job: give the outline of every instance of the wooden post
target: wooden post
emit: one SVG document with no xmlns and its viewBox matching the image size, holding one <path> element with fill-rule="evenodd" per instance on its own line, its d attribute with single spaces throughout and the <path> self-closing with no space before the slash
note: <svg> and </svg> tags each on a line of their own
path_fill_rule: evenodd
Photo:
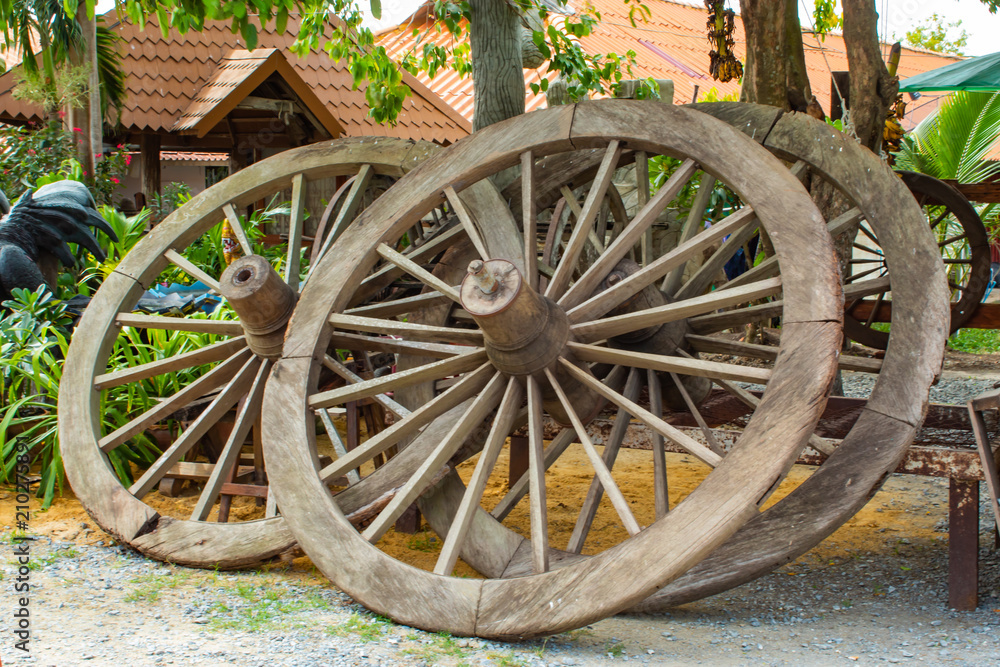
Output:
<svg viewBox="0 0 1000 667">
<path fill-rule="evenodd" d="M 979 482 L 951 478 L 949 488 L 949 607 L 961 611 L 974 611 L 978 605 L 978 556 Z"/>
<path fill-rule="evenodd" d="M 510 437 L 509 456 L 508 488 L 512 488 L 517 481 L 527 472 L 529 465 L 529 439 L 525 436 L 515 435 Z"/>
<path fill-rule="evenodd" d="M 161 190 L 160 154 L 161 144 L 161 136 L 154 134 L 142 134 L 140 140 L 141 162 L 142 175 L 141 180 L 143 193 L 147 203 L 151 202 L 154 195 L 158 195 Z"/>
</svg>

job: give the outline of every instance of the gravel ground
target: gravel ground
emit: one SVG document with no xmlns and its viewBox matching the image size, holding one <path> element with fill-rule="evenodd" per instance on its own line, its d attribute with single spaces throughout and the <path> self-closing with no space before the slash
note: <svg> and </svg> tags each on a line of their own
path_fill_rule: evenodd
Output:
<svg viewBox="0 0 1000 667">
<path fill-rule="evenodd" d="M 190 664 L 213 666 L 393 665 L 605 665 L 633 662 L 652 665 L 830 665 L 844 662 L 863 665 L 914 664 L 972 666 L 1000 665 L 1000 555 L 993 547 L 992 522 L 982 489 L 979 610 L 959 613 L 947 607 L 947 480 L 894 476 L 871 502 L 936 520 L 936 530 L 870 529 L 861 544 L 838 544 L 840 532 L 796 561 L 738 589 L 658 615 L 621 615 L 546 640 L 507 644 L 423 632 L 374 617 L 299 561 L 262 571 L 235 573 L 191 570 L 153 562 L 112 543 L 86 547 L 39 538 L 31 547 L 31 653 L 17 651 L 10 620 L 18 602 L 12 587 L 15 579 L 10 531 L 2 534 L 4 595 L 0 597 L 0 616 L 8 621 L 0 643 L 0 658 L 5 665 L 127 665 L 131 667 Z M 933 390 L 932 401 L 957 403 L 992 387 L 996 380 L 945 379 Z M 848 378 L 848 393 L 862 393 L 864 376 Z"/>
</svg>

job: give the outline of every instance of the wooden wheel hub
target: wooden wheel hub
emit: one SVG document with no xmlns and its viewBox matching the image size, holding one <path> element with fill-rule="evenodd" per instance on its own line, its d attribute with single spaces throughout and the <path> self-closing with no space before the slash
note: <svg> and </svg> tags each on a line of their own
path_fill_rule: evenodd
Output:
<svg viewBox="0 0 1000 667">
<path fill-rule="evenodd" d="M 554 373 L 566 391 L 582 420 L 586 423 L 594 419 L 604 404 L 604 400 L 571 377 L 557 361 L 561 357 L 574 360 L 566 344 L 571 340 L 569 320 L 564 309 L 531 287 L 512 263 L 502 259 L 490 259 L 485 262 L 478 260 L 472 261 L 460 288 L 461 302 L 483 331 L 486 352 L 495 368 L 504 374 L 525 380 L 530 375 L 542 381 L 546 369 Z M 554 393 L 543 390 L 544 405 L 556 421 L 569 425 L 570 420 Z M 590 372 L 586 365 L 579 365 L 584 371 Z"/>
<path fill-rule="evenodd" d="M 295 306 L 297 298 L 294 290 L 284 282 L 267 260 L 257 254 L 235 260 L 221 276 L 219 283 L 221 292 L 239 316 L 249 347 L 258 357 L 275 360 L 281 357 L 285 328 Z"/>
</svg>

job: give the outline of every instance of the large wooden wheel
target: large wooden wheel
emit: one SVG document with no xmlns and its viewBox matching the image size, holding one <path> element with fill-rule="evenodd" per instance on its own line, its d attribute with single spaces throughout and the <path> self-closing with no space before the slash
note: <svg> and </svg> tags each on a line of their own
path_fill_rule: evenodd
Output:
<svg viewBox="0 0 1000 667">
<path fill-rule="evenodd" d="M 333 141 L 292 150 L 249 167 L 193 198 L 142 239 L 103 284 L 82 318 L 68 356 L 60 394 L 59 415 L 63 457 L 73 490 L 101 528 L 150 557 L 191 566 L 231 568 L 257 564 L 295 544 L 269 493 L 265 507 L 253 503 L 242 517 L 222 509 L 224 492 L 236 495 L 250 486 L 239 482 L 266 483 L 260 440 L 263 389 L 282 346 L 284 328 L 302 286 L 312 275 L 299 263 L 304 239 L 304 210 L 310 182 L 344 176 L 350 182 L 337 197 L 338 207 L 330 217 L 326 239 L 340 234 L 371 199 L 366 186 L 375 179 L 399 179 L 438 147 L 384 137 Z M 238 319 L 227 320 L 133 314 L 139 296 L 169 267 L 174 267 L 226 296 Z M 258 200 L 291 189 L 288 251 L 280 275 L 251 246 L 237 211 Z M 164 329 L 215 335 L 215 340 L 142 364 L 109 373 L 109 356 L 117 339 L 126 340 L 125 346 L 156 344 L 149 332 Z M 223 219 L 230 220 L 245 254 L 220 275 L 210 275 L 183 253 Z M 448 227 L 440 217 L 415 222 L 400 256 L 413 263 L 433 261 L 458 237 L 453 219 Z M 153 408 L 131 414 L 119 428 L 110 428 L 102 408 L 107 391 L 126 391 L 159 397 Z M 182 407 L 191 413 L 186 427 L 169 435 L 146 463 L 137 455 L 140 439 L 149 429 L 172 421 Z M 201 477 L 199 493 L 182 503 L 163 498 L 157 486 L 173 473 Z M 400 273 L 387 271 L 379 275 L 371 298 L 406 298 L 406 291 L 393 286 Z M 467 208 L 484 217 L 483 206 L 502 205 L 494 190 L 478 188 L 468 195 Z M 211 456 L 196 456 L 200 441 L 226 421 Z M 125 486 L 117 473 L 130 471 L 134 482 Z M 334 369 L 349 380 L 355 377 L 344 367 Z M 171 387 L 169 394 L 156 393 L 163 384 Z M 318 240 L 320 255 L 331 246 Z M 157 384 L 165 375 L 174 382 Z"/>
<path fill-rule="evenodd" d="M 916 172 L 900 171 L 899 175 L 917 201 L 924 214 L 925 222 L 933 232 L 946 268 L 952 306 L 949 332 L 955 332 L 970 319 L 986 292 L 991 277 L 989 241 L 985 227 L 971 203 L 954 187 L 933 177 Z M 890 336 L 876 321 L 879 307 L 884 303 L 893 304 L 891 292 L 882 292 L 869 299 L 859 299 L 848 302 L 845 314 L 845 335 L 865 345 L 885 350 Z M 854 245 L 855 254 L 850 263 L 851 275 L 844 278 L 847 283 L 872 275 L 888 275 L 888 267 L 878 234 L 864 221 Z M 867 315 L 857 318 L 856 313 L 865 310 Z"/>
<path fill-rule="evenodd" d="M 576 627 L 636 603 L 692 566 L 755 514 L 809 439 L 835 372 L 840 336 L 841 296 L 831 241 L 809 197 L 791 174 L 745 136 L 695 111 L 646 103 L 594 102 L 534 113 L 486 129 L 441 153 L 401 180 L 369 208 L 318 264 L 290 322 L 283 352 L 265 391 L 264 439 L 273 491 L 287 521 L 314 562 L 340 587 L 373 610 L 417 627 L 498 638 L 527 637 Z M 452 203 L 471 186 L 520 163 L 527 243 L 509 254 L 480 234 L 491 222 L 460 214 L 478 255 L 457 287 L 420 268 L 401 264 L 391 249 L 407 228 L 444 200 Z M 672 509 L 644 528 L 636 519 L 607 462 L 597 451 L 583 427 L 607 401 L 646 423 L 666 439 L 712 468 L 703 483 Z M 548 550 L 542 423 L 545 415 L 570 425 L 631 537 L 593 558 L 559 562 Z M 768 383 L 746 430 L 726 456 L 671 427 L 638 403 L 634 388 L 638 378 L 659 372 Z M 613 339 L 644 329 L 684 331 L 691 318 L 702 316 L 720 326 L 711 312 L 779 293 L 784 335 L 773 369 L 758 369 L 688 359 L 681 340 L 646 351 L 619 348 Z M 533 219 L 532 172 L 539 159 L 583 148 L 602 151 L 602 164 L 557 266 L 540 267 Z M 690 295 L 668 304 L 647 290 L 709 247 L 758 223 L 769 232 L 782 275 L 746 288 Z M 621 263 L 679 187 L 699 168 L 737 192 L 745 206 L 638 271 Z M 321 469 L 315 465 L 317 412 L 350 400 L 396 392 L 431 381 L 448 387 L 360 448 Z M 590 238 L 590 224 L 625 149 L 681 158 L 685 168 L 651 199 L 609 246 Z M 530 540 L 510 532 L 480 511 L 481 489 L 509 433 L 526 419 L 530 446 Z M 430 287 L 427 298 L 460 303 L 454 326 L 436 327 L 393 318 L 399 311 L 374 308 L 366 317 L 344 312 L 365 295 L 380 260 L 398 266 Z M 374 546 L 406 507 L 433 486 L 437 508 L 454 502 L 444 547 L 432 573 L 399 562 Z M 329 348 L 348 335 L 355 343 L 438 357 L 433 363 L 332 391 L 318 391 L 319 360 L 330 364 Z M 377 505 L 360 531 L 344 515 L 357 513 L 346 501 L 353 489 L 395 474 L 392 497 Z M 486 571 L 517 572 L 524 576 L 475 580 L 451 575 L 471 530 L 480 534 L 475 547 L 494 562 Z M 336 496 L 326 482 L 420 431 L 413 441 L 386 465 Z M 446 465 L 485 427 L 485 444 L 467 490 Z M 648 471 L 661 486 L 665 481 L 662 449 L 651 460 Z M 578 262 L 588 241 L 600 251 L 582 270 Z M 735 320 L 758 315 L 735 313 Z"/>
<path fill-rule="evenodd" d="M 928 399 L 928 388 L 940 372 L 949 319 L 949 291 L 937 244 L 909 190 L 884 164 L 855 141 L 804 114 L 788 114 L 772 107 L 733 103 L 696 104 L 696 108 L 728 122 L 798 169 L 804 167 L 838 187 L 858 207 L 844 215 L 863 218 L 881 240 L 886 264 L 890 267 L 894 302 L 888 348 L 870 398 L 853 428 L 816 472 L 787 497 L 753 519 L 702 562 L 635 607 L 632 611 L 655 611 L 718 593 L 746 582 L 800 556 L 835 531 L 872 497 L 886 477 L 897 467 L 923 420 Z M 847 218 L 843 216 L 828 223 L 835 234 Z"/>
</svg>

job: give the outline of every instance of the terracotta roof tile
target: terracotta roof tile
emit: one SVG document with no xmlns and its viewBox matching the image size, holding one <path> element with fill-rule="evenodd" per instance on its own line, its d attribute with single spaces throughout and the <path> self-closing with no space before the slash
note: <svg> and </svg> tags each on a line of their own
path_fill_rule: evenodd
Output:
<svg viewBox="0 0 1000 667">
<path fill-rule="evenodd" d="M 591 35 L 580 39 L 581 46 L 589 54 L 625 53 L 629 50 L 635 51 L 637 64 L 632 71 L 636 78 L 650 77 L 674 80 L 674 101 L 681 103 L 691 101 L 696 84 L 701 94 L 714 87 L 723 96 L 740 92 L 738 82 L 721 83 L 712 79 L 708 73 L 709 58 L 705 27 L 707 14 L 703 5 L 693 6 L 665 0 L 649 0 L 650 17 L 634 27 L 630 24 L 627 5 L 618 0 L 589 0 L 602 16 Z M 829 113 L 831 96 L 830 71 L 848 70 L 843 38 L 832 33 L 823 41 L 808 33 L 803 33 L 806 63 L 813 93 L 825 110 Z M 424 39 L 444 46 L 454 39 L 447 31 L 428 30 L 433 25 L 426 4 L 398 27 L 381 33 L 375 40 L 395 59 L 414 47 L 413 27 L 419 27 Z M 461 78 L 452 70 L 442 70 L 432 79 L 422 74 L 418 80 L 436 93 L 464 117 L 471 120 L 473 109 L 473 90 L 471 77 Z M 954 62 L 956 57 L 903 47 L 898 73 L 903 78 Z M 745 59 L 745 37 L 742 22 L 737 20 L 735 37 L 737 57 Z M 526 87 L 526 110 L 545 107 L 544 94 L 535 95 Z M 539 81 L 542 76 L 553 78 L 543 67 L 538 70 L 524 70 L 526 86 Z M 920 108 L 911 104 L 913 120 L 922 119 L 934 107 Z M 572 0 L 571 4 L 581 5 L 583 0 Z"/>
<path fill-rule="evenodd" d="M 242 36 L 233 35 L 227 22 L 206 22 L 202 33 L 191 31 L 184 35 L 172 31 L 165 40 L 155 20 L 141 28 L 109 11 L 104 21 L 123 37 L 122 52 L 128 95 L 121 119 L 124 128 L 135 131 L 169 132 L 199 92 L 216 75 L 219 65 L 231 50 L 244 48 Z M 283 49 L 288 64 L 309 87 L 319 100 L 341 124 L 348 135 L 383 135 L 432 140 L 442 143 L 453 142 L 471 132 L 470 123 L 427 89 L 417 91 L 408 100 L 396 126 L 379 125 L 368 117 L 363 88 L 352 91 L 352 77 L 343 64 L 332 61 L 323 52 L 312 52 L 302 59 L 286 51 L 298 30 L 299 18 L 290 16 L 285 34 L 278 34 L 273 27 L 259 31 L 259 49 Z M 41 118 L 39 110 L 12 98 L 14 72 L 8 72 L 0 77 L 0 121 L 23 121 Z M 420 88 L 407 73 L 403 79 Z"/>
</svg>

